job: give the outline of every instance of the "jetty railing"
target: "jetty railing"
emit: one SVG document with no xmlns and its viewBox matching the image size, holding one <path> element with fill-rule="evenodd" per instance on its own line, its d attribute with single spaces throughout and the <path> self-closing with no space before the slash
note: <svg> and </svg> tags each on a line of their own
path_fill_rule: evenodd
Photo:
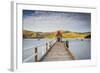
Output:
<svg viewBox="0 0 100 73">
<path fill-rule="evenodd" d="M 57 40 L 53 40 L 49 41 L 45 42 L 46 43 L 41 45 L 35 46 L 34 47 L 24 50 L 23 51 L 24 55 L 23 53 L 24 56 L 23 57 L 23 62 L 36 62 L 40 61 L 43 57 L 44 56 L 46 55 L 48 51 L 49 51 L 56 41 Z"/>
<path fill-rule="evenodd" d="M 75 58 L 74 54 L 70 51 L 69 46 L 69 41 L 67 39 L 64 43 L 67 51 L 68 51 L 72 59 L 75 60 Z"/>
</svg>

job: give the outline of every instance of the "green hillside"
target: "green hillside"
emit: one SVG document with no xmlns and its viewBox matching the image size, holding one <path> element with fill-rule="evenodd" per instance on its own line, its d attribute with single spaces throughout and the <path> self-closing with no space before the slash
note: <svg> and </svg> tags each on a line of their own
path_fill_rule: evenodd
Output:
<svg viewBox="0 0 100 73">
<path fill-rule="evenodd" d="M 37 32 L 25 30 L 23 30 L 23 38 L 56 38 L 56 32 L 58 31 L 50 32 Z M 78 32 L 66 31 L 62 31 L 62 37 L 65 38 L 81 38 L 79 39 L 87 38 L 91 38 L 91 33 L 90 32 L 86 32 L 84 33 Z"/>
</svg>

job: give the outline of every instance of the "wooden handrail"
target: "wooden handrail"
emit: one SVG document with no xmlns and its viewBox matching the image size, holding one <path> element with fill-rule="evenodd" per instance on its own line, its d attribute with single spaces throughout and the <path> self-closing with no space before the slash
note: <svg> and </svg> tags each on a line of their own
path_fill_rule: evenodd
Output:
<svg viewBox="0 0 100 73">
<path fill-rule="evenodd" d="M 41 45 L 32 47 L 24 50 L 25 51 L 36 47 L 40 47 L 46 45 L 44 44 Z M 52 43 L 54 40 L 50 41 L 49 40 L 49 45 L 51 41 Z"/>
<path fill-rule="evenodd" d="M 47 53 L 49 49 L 50 47 L 51 49 L 52 44 L 50 44 L 54 41 L 50 41 L 49 43 L 46 42 L 45 46 L 47 47 L 45 48 L 46 50 L 45 54 L 43 56 Z M 40 61 L 38 59 L 38 47 L 41 47 L 39 46 L 37 47 L 35 47 L 35 62 L 36 62 Z M 43 44 L 42 46 L 44 46 Z M 54 43 L 53 42 L 53 44 L 54 44 Z M 49 48 L 48 47 L 49 45 Z"/>
<path fill-rule="evenodd" d="M 73 54 L 69 49 L 69 41 L 66 41 L 65 43 L 65 47 L 67 51 L 68 51 L 71 56 L 73 60 L 75 60 L 75 56 Z"/>
</svg>

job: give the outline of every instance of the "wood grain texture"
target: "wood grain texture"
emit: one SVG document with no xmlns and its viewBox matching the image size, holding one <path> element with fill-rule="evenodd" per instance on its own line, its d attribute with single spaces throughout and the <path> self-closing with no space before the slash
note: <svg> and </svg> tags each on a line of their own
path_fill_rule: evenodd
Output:
<svg viewBox="0 0 100 73">
<path fill-rule="evenodd" d="M 73 58 L 70 52 L 68 51 L 70 50 L 65 50 L 69 48 L 65 47 L 65 46 L 64 42 L 56 42 L 55 44 L 48 53 L 43 59 L 42 61 L 60 61 L 73 60 Z"/>
</svg>

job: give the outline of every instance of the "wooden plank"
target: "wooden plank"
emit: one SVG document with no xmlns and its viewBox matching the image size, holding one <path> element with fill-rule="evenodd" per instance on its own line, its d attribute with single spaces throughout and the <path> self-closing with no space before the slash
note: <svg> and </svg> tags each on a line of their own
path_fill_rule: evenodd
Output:
<svg viewBox="0 0 100 73">
<path fill-rule="evenodd" d="M 66 50 L 64 42 L 56 42 L 54 46 L 51 48 L 50 52 L 48 52 L 48 53 L 44 58 L 42 61 L 59 61 L 72 60 L 72 57 L 70 53 L 68 53 L 70 52 Z"/>
</svg>

